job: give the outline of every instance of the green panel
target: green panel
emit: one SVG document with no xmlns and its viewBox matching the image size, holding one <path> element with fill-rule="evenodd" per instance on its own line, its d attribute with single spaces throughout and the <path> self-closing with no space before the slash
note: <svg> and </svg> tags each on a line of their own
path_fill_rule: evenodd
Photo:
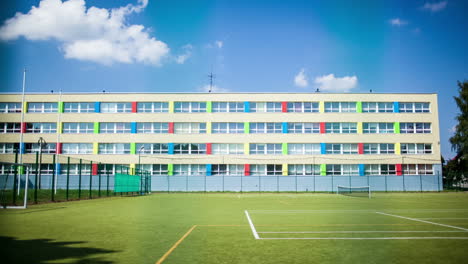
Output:
<svg viewBox="0 0 468 264">
<path fill-rule="evenodd" d="M 244 122 L 244 132 L 245 134 L 249 134 L 250 132 L 250 123 L 248 122 Z"/>
<path fill-rule="evenodd" d="M 212 102 L 211 101 L 207 101 L 206 103 L 207 107 L 207 112 L 210 113 L 212 112 Z"/>
<path fill-rule="evenodd" d="M 173 175 L 173 164 L 168 164 L 168 175 L 171 176 Z"/>
<path fill-rule="evenodd" d="M 287 155 L 288 153 L 288 143 L 282 143 L 282 153 L 283 155 Z"/>
<path fill-rule="evenodd" d="M 394 125 L 394 133 L 396 134 L 400 134 L 400 122 L 395 122 Z"/>
<path fill-rule="evenodd" d="M 63 113 L 64 111 L 64 102 L 58 102 L 58 111 L 59 113 Z"/>
<path fill-rule="evenodd" d="M 99 122 L 94 122 L 94 134 L 99 134 L 99 130 L 100 128 Z"/>
<path fill-rule="evenodd" d="M 115 174 L 114 192 L 139 192 L 140 190 L 141 182 L 141 178 L 140 176 L 124 174 Z"/>
<path fill-rule="evenodd" d="M 320 164 L 320 174 L 321 176 L 325 176 L 326 174 L 326 164 Z"/>
<path fill-rule="evenodd" d="M 130 143 L 130 154 L 136 154 L 136 143 Z"/>
<path fill-rule="evenodd" d="M 362 102 L 357 102 L 356 107 L 357 105 L 357 113 L 362 113 Z"/>
</svg>

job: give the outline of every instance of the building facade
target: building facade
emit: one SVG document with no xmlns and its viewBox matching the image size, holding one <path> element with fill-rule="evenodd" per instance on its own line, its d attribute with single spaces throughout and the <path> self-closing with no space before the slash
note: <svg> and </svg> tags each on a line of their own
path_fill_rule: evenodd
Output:
<svg viewBox="0 0 468 264">
<path fill-rule="evenodd" d="M 53 153 L 91 160 L 112 166 L 122 164 L 151 171 L 152 175 L 263 176 L 367 176 L 437 175 L 441 177 L 440 145 L 437 94 L 389 94 L 369 93 L 363 94 L 299 93 L 72 93 L 68 94 L 26 94 L 23 104 L 21 94 L 2 94 L 0 101 L 0 160 L 12 162 L 16 148 L 20 152 L 24 163 L 34 163 L 40 136 L 48 143 L 43 153 Z M 93 173 L 97 173 L 98 167 L 92 167 Z M 7 169 L 2 166 L 2 174 Z"/>
</svg>

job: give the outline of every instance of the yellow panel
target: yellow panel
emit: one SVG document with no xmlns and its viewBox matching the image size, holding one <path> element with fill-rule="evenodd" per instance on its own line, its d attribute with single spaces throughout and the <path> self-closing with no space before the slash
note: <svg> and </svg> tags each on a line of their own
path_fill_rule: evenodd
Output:
<svg viewBox="0 0 468 264">
<path fill-rule="evenodd" d="M 135 175 L 135 168 L 136 168 L 135 164 L 130 164 L 130 175 Z"/>
<path fill-rule="evenodd" d="M 206 129 L 207 131 L 206 132 L 207 134 L 211 134 L 212 128 L 212 123 L 211 122 L 207 122 L 206 125 Z"/>
<path fill-rule="evenodd" d="M 98 144 L 99 143 L 95 142 L 93 144 L 93 154 L 98 154 Z"/>
<path fill-rule="evenodd" d="M 357 125 L 357 133 L 359 134 L 363 134 L 363 124 L 362 122 L 358 122 Z"/>
<path fill-rule="evenodd" d="M 288 164 L 283 164 L 282 167 L 282 174 L 283 176 L 287 176 L 288 174 Z"/>
<path fill-rule="evenodd" d="M 249 143 L 244 143 L 244 155 L 249 155 Z"/>
<path fill-rule="evenodd" d="M 62 122 L 58 122 L 57 129 L 58 127 L 57 133 L 62 134 L 63 132 L 63 123 Z"/>
<path fill-rule="evenodd" d="M 169 113 L 174 113 L 174 102 L 173 101 L 169 101 Z"/>
<path fill-rule="evenodd" d="M 401 147 L 400 143 L 395 143 L 395 154 L 401 154 Z"/>
<path fill-rule="evenodd" d="M 320 101 L 319 104 L 319 111 L 320 113 L 324 113 L 325 112 L 324 101 Z"/>
<path fill-rule="evenodd" d="M 24 102 L 23 107 L 23 113 L 27 113 L 27 110 L 28 102 Z"/>
</svg>

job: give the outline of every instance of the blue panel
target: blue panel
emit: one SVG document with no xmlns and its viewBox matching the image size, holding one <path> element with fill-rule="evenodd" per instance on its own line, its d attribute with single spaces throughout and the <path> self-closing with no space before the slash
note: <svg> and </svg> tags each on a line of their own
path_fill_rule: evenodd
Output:
<svg viewBox="0 0 468 264">
<path fill-rule="evenodd" d="M 399 113 L 399 102 L 394 102 L 394 113 Z"/>
<path fill-rule="evenodd" d="M 249 113 L 250 111 L 250 102 L 244 102 L 244 112 Z"/>
<path fill-rule="evenodd" d="M 131 133 L 135 134 L 136 132 L 137 134 L 137 123 L 136 122 L 132 122 L 131 125 Z"/>
<path fill-rule="evenodd" d="M 99 102 L 95 102 L 95 113 L 100 113 L 100 107 L 101 103 Z"/>
<path fill-rule="evenodd" d="M 61 170 L 61 164 L 60 163 L 56 163 L 56 173 L 57 175 L 60 174 Z"/>
<path fill-rule="evenodd" d="M 25 143 L 21 143 L 20 146 L 20 152 L 21 154 L 25 154 Z"/>
<path fill-rule="evenodd" d="M 174 143 L 168 143 L 168 154 L 174 154 Z"/>
<path fill-rule="evenodd" d="M 320 143 L 321 147 L 321 154 L 326 154 L 326 143 Z"/>
<path fill-rule="evenodd" d="M 282 125 L 282 133 L 288 133 L 288 123 L 287 122 L 283 122 Z"/>
<path fill-rule="evenodd" d="M 212 172 L 212 164 L 206 164 L 206 174 L 207 176 L 211 176 L 212 175 L 211 170 Z"/>
<path fill-rule="evenodd" d="M 359 170 L 359 174 L 360 176 L 364 176 L 365 174 L 365 165 L 363 164 L 359 164 L 359 168 L 358 166 Z"/>
</svg>

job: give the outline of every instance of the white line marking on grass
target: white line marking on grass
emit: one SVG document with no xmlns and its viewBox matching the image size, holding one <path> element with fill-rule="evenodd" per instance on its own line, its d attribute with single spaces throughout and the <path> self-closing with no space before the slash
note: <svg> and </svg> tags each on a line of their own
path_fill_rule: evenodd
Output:
<svg viewBox="0 0 468 264">
<path fill-rule="evenodd" d="M 386 216 L 391 216 L 404 219 L 415 221 L 422 222 L 435 225 L 447 227 L 461 230 L 468 231 L 468 229 L 455 226 L 443 224 L 427 221 L 414 218 L 406 217 L 397 215 L 389 214 L 381 212 L 376 212 L 377 214 L 388 215 Z"/>
<path fill-rule="evenodd" d="M 261 233 L 274 234 L 324 234 L 347 233 L 463 233 L 467 231 L 452 231 L 454 230 L 447 231 L 443 231 L 437 230 L 439 231 L 301 231 L 293 232 L 295 231 L 289 232 L 281 232 L 283 231 L 275 232 L 276 231 L 270 232 L 258 232 L 259 234 Z"/>
<path fill-rule="evenodd" d="M 245 213 L 250 226 L 254 237 L 256 238 L 254 239 L 260 239 L 260 238 L 251 219 L 247 210 L 245 210 Z"/>
<path fill-rule="evenodd" d="M 316 237 L 312 238 L 259 238 L 262 240 L 413 240 L 420 239 L 418 240 L 425 239 L 468 239 L 468 237 L 384 237 L 366 238 L 358 237 L 354 238 L 340 237 L 327 238 L 321 237 Z"/>
<path fill-rule="evenodd" d="M 458 219 L 456 220 L 463 219 L 468 219 L 468 218 L 417 218 L 420 219 L 428 220 L 435 219 Z"/>
</svg>

